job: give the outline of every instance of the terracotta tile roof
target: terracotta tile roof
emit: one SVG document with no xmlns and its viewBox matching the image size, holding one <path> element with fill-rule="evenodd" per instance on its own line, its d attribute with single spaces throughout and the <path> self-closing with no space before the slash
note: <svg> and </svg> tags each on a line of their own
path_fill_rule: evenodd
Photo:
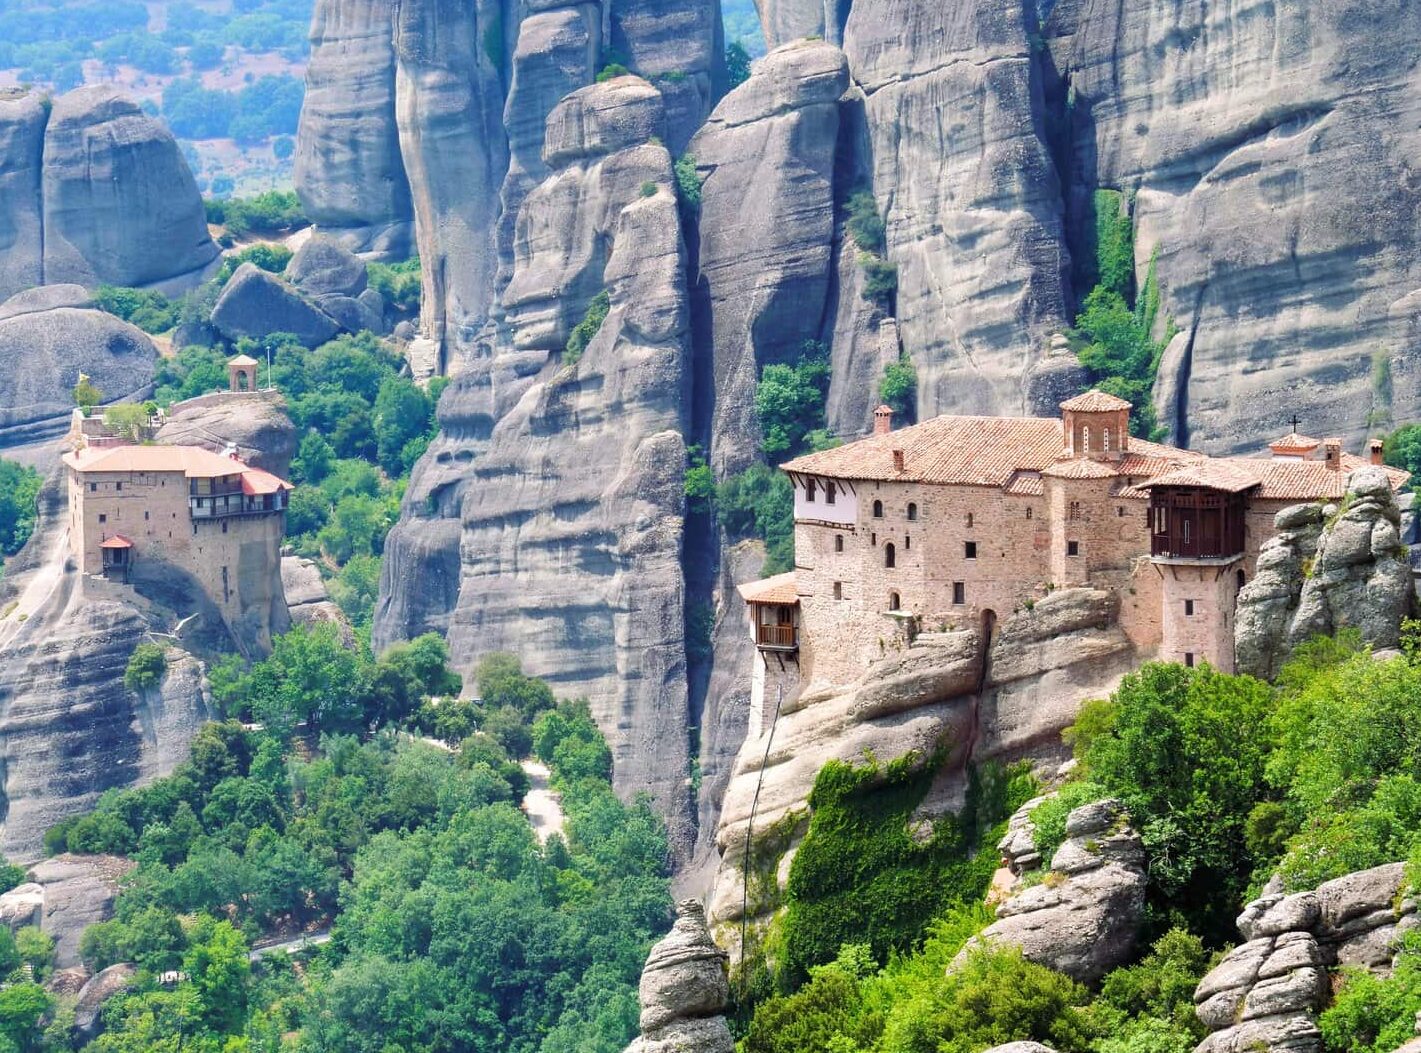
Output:
<svg viewBox="0 0 1421 1053">
<path fill-rule="evenodd" d="M 1305 452 L 1314 450 L 1322 444 L 1321 440 L 1293 432 L 1269 443 L 1269 448 L 1273 450 L 1284 450 Z"/>
<path fill-rule="evenodd" d="M 796 575 L 793 570 L 779 575 L 738 586 L 738 591 L 743 599 L 749 603 L 782 604 L 795 604 L 799 602 L 796 583 Z"/>
<path fill-rule="evenodd" d="M 245 366 L 254 366 L 259 364 L 257 360 L 245 354 L 240 354 L 228 360 L 228 365 Z"/>
<path fill-rule="evenodd" d="M 943 416 L 881 436 L 873 436 L 832 449 L 803 456 L 780 466 L 788 472 L 855 480 L 891 481 L 990 486 L 1002 486 L 1019 471 L 1041 471 L 1056 461 L 1063 449 L 1062 425 L 1058 419 L 957 416 Z M 903 471 L 894 468 L 893 450 L 903 451 Z"/>
<path fill-rule="evenodd" d="M 1116 464 L 1085 458 L 1061 460 L 1041 472 L 1045 476 L 1069 479 L 1092 479 L 1113 478 L 1119 474 Z"/>
<path fill-rule="evenodd" d="M 1005 493 L 1012 495 L 1039 496 L 1044 495 L 1045 490 L 1044 485 L 1039 473 L 1029 472 L 1020 472 L 1013 476 L 1003 488 Z"/>
<path fill-rule="evenodd" d="M 264 470 L 256 468 L 247 468 L 242 475 L 242 490 L 245 495 L 263 495 L 294 489 L 291 484 Z"/>
<path fill-rule="evenodd" d="M 1140 489 L 1171 486 L 1178 487 L 1202 487 L 1232 493 L 1240 492 L 1261 486 L 1263 482 L 1262 476 L 1255 466 L 1270 462 L 1244 462 L 1225 459 L 1202 459 L 1161 474 L 1139 484 Z"/>
<path fill-rule="evenodd" d="M 1076 412 L 1105 412 L 1131 409 L 1131 403 L 1125 400 L 1098 390 L 1091 390 L 1060 403 L 1060 409 Z"/>
<path fill-rule="evenodd" d="M 127 549 L 133 547 L 133 542 L 128 538 L 121 534 L 117 534 L 112 537 L 102 541 L 99 547 L 102 549 Z"/>
</svg>

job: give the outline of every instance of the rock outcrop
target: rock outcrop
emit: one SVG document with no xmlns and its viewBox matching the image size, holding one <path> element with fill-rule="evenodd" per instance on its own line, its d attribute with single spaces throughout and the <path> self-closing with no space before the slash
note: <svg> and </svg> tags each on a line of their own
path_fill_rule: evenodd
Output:
<svg viewBox="0 0 1421 1053">
<path fill-rule="evenodd" d="M 0 441 L 0 447 L 62 433 L 68 427 L 74 404 L 73 390 L 80 373 L 87 374 L 107 401 L 143 398 L 150 394 L 157 350 L 149 336 L 131 324 L 93 308 L 87 295 L 79 286 L 63 285 L 17 294 L 0 307 Z"/>
<path fill-rule="evenodd" d="M 842 0 L 756 0 L 766 42 L 771 49 L 796 40 L 813 37 L 824 39 L 836 44 L 841 43 L 844 19 L 850 6 Z"/>
<path fill-rule="evenodd" d="M 928 819 L 959 809 L 965 800 L 968 765 L 999 757 L 1060 757 L 1060 732 L 1072 723 L 1082 701 L 1108 693 L 1135 661 L 1134 653 L 1114 619 L 1116 608 L 1110 594 L 1087 589 L 1059 589 L 1028 610 L 1004 618 L 988 647 L 977 629 L 920 633 L 911 641 L 891 641 L 886 657 L 868 667 L 862 678 L 850 685 L 812 683 L 782 700 L 777 722 L 754 713 L 725 795 L 716 836 L 721 858 L 710 904 L 711 917 L 724 946 L 736 945 L 744 898 L 743 873 L 747 848 L 760 866 L 766 853 L 792 851 L 807 825 L 809 795 L 818 772 L 829 759 L 859 764 L 867 751 L 883 764 L 910 753 L 929 757 L 943 743 L 951 748 L 919 813 Z M 750 898 L 751 921 L 760 921 L 773 906 Z M 771 844 L 788 826 L 794 831 L 787 843 Z M 753 812 L 754 843 L 745 843 Z M 779 882 L 788 876 L 780 865 Z"/>
<path fill-rule="evenodd" d="M 671 157 L 662 143 L 664 116 L 659 93 L 639 78 L 621 77 L 580 90 L 561 102 L 548 119 L 543 157 L 553 174 L 527 197 L 519 218 L 516 263 L 504 300 L 511 345 L 456 380 L 440 403 L 442 432 L 410 480 L 404 519 L 388 539 L 374 636 L 377 647 L 436 628 L 445 629 L 455 664 L 469 670 L 489 650 L 519 653 L 529 673 L 547 677 L 561 695 L 588 698 L 614 752 L 616 786 L 624 793 L 649 790 L 667 819 L 675 850 L 684 856 L 691 841 L 683 575 L 680 561 L 689 377 L 689 310 Z M 607 318 L 576 362 L 560 358 L 571 331 L 604 289 Z"/>
<path fill-rule="evenodd" d="M 208 233 L 204 208 L 194 179 L 170 132 L 160 121 L 144 114 L 135 102 L 112 87 L 95 85 L 76 89 L 55 99 L 45 128 L 41 194 L 43 205 L 43 282 L 49 284 L 70 282 L 90 286 L 106 283 L 122 286 L 195 283 L 219 254 Z"/>
<path fill-rule="evenodd" d="M 412 249 L 412 205 L 399 144 L 396 120 L 396 65 L 393 41 L 394 0 L 317 0 L 309 33 L 312 42 L 294 164 L 295 187 L 312 222 L 355 252 L 386 258 L 406 258 Z"/>
<path fill-rule="evenodd" d="M 1319 1053 L 1323 1039 L 1314 1019 L 1330 993 L 1328 967 L 1347 965 L 1381 969 L 1389 967 L 1398 939 L 1418 924 L 1415 901 L 1405 893 L 1405 864 L 1395 863 L 1343 876 L 1311 890 L 1287 895 L 1273 890 L 1246 906 L 1237 923 L 1245 942 L 1233 949 L 1200 983 L 1195 993 L 1196 1015 L 1211 1033 L 1197 1048 L 1198 1053 Z"/>
<path fill-rule="evenodd" d="M 5 163 L 0 175 L 0 299 L 44 282 L 44 223 L 42 187 L 44 133 L 49 114 L 45 101 L 36 93 L 9 91 L 0 96 L 0 147 Z"/>
<path fill-rule="evenodd" d="M 707 331 L 697 333 L 702 355 L 711 358 L 714 410 L 711 428 L 711 463 L 720 476 L 743 470 L 754 460 L 760 437 L 754 405 L 755 388 L 762 365 L 797 360 L 804 343 L 819 337 L 832 277 L 835 190 L 834 169 L 840 122 L 839 101 L 848 86 L 848 66 L 842 52 L 827 43 L 806 41 L 782 47 L 761 61 L 749 80 L 724 98 L 689 147 L 703 179 L 697 284 Z"/>
<path fill-rule="evenodd" d="M 959 953 L 959 962 L 976 947 L 1010 946 L 1019 948 L 1026 958 L 1089 984 L 1131 959 L 1144 918 L 1146 876 L 1144 847 L 1118 802 L 1104 799 L 1073 810 L 1066 820 L 1066 839 L 1054 854 L 1044 879 L 1007 899 L 996 909 L 997 919 Z"/>
<path fill-rule="evenodd" d="M 1261 546 L 1255 576 L 1239 593 L 1235 629 L 1236 670 L 1267 679 L 1273 678 L 1293 648 L 1316 635 L 1329 635 L 1348 627 L 1359 631 L 1364 642 L 1379 650 L 1398 645 L 1401 622 L 1415 604 L 1409 556 L 1398 531 L 1401 517 L 1389 478 L 1379 467 L 1366 466 L 1350 473 L 1342 505 L 1296 505 L 1283 509 L 1274 517 L 1278 533 Z"/>
<path fill-rule="evenodd" d="M 135 865 L 132 861 L 115 856 L 62 854 L 41 861 L 29 869 L 27 878 L 43 889 L 44 907 L 40 928 L 55 940 L 55 966 L 61 969 L 79 965 L 82 933 L 86 928 L 111 917 L 113 904 L 120 890 L 121 880 Z"/>
<path fill-rule="evenodd" d="M 702 904 L 688 899 L 677 905 L 677 919 L 670 933 L 651 948 L 639 985 L 640 1035 L 627 1048 L 626 1053 L 731 1053 L 735 1044 L 724 1015 L 730 1001 L 725 954 L 710 937 Z"/>
<path fill-rule="evenodd" d="M 341 328 L 335 320 L 309 302 L 281 279 L 247 261 L 239 266 L 227 283 L 212 310 L 211 323 L 227 338 L 234 341 L 244 337 L 258 338 L 277 332 L 294 334 L 307 348 L 313 348 L 331 339 Z"/>
<path fill-rule="evenodd" d="M 681 156 L 694 133 L 701 127 L 723 89 L 724 41 L 719 0 L 606 0 L 610 27 L 610 54 L 624 56 L 630 70 L 654 83 L 665 100 L 667 145 L 675 156 Z"/>
<path fill-rule="evenodd" d="M 169 408 L 166 421 L 153 437 L 158 443 L 172 445 L 197 445 L 221 454 L 231 444 L 244 462 L 285 478 L 289 477 L 291 462 L 297 451 L 299 434 L 287 413 L 284 398 L 274 390 L 247 393 L 216 393 L 175 404 Z"/>
<path fill-rule="evenodd" d="M 97 1036 L 101 1028 L 101 1012 L 105 1003 L 111 998 L 125 990 L 133 983 L 138 970 L 133 964 L 124 962 L 109 966 L 87 980 L 79 992 L 74 1007 L 74 1030 L 87 1041 Z"/>
<path fill-rule="evenodd" d="M 343 244 L 325 234 L 316 234 L 304 242 L 287 265 L 283 277 L 320 310 L 348 332 L 367 330 L 377 333 L 387 333 L 385 300 L 378 291 L 369 287 L 365 263 Z"/>
</svg>

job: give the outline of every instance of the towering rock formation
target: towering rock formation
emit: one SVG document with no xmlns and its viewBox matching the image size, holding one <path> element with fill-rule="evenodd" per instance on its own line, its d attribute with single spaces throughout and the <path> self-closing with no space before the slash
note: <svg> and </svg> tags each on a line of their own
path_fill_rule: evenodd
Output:
<svg viewBox="0 0 1421 1053">
<path fill-rule="evenodd" d="M 13 90 L 0 99 L 0 141 L 5 155 L 0 177 L 0 298 L 43 284 L 61 284 L 181 287 L 196 282 L 219 254 L 208 234 L 203 205 L 192 175 L 167 128 L 112 86 L 89 86 L 52 99 Z"/>
<path fill-rule="evenodd" d="M 588 697 L 614 751 L 616 783 L 621 791 L 650 790 L 668 820 L 673 843 L 684 853 L 690 842 L 683 574 L 680 563 L 685 443 L 689 411 L 689 308 L 671 157 L 664 146 L 664 109 L 660 93 L 640 78 L 621 77 L 574 92 L 547 119 L 543 160 L 552 173 L 526 200 L 520 213 L 513 272 L 503 303 L 512 344 L 492 360 L 477 362 L 444 399 L 440 419 L 450 425 L 415 474 L 406 502 L 407 520 L 390 537 L 375 635 L 377 646 L 442 624 L 460 668 L 497 649 L 520 653 L 529 672 L 548 678 L 562 695 Z M 604 290 L 606 317 L 579 359 L 559 357 L 574 327 Z"/>
<path fill-rule="evenodd" d="M 627 1048 L 626 1053 L 731 1053 L 735 1044 L 724 1015 L 730 1001 L 725 956 L 709 936 L 703 906 L 696 899 L 679 902 L 676 921 L 670 933 L 651 948 L 639 985 L 640 1035 Z"/>
<path fill-rule="evenodd" d="M 765 57 L 748 81 L 724 99 L 689 146 L 703 178 L 697 292 L 704 302 L 705 331 L 698 334 L 701 355 L 710 359 L 713 389 L 702 397 L 715 402 L 711 426 L 711 462 L 719 476 L 741 471 L 756 459 L 760 436 L 753 400 L 762 365 L 796 360 L 805 341 L 819 337 L 830 289 L 835 190 L 834 169 L 839 123 L 839 100 L 848 86 L 848 68 L 841 50 L 825 43 L 807 41 L 786 46 Z"/>
<path fill-rule="evenodd" d="M 843 25 L 848 15 L 852 0 L 756 0 L 767 45 L 772 49 L 798 39 L 816 37 L 838 44 L 842 42 Z"/>
<path fill-rule="evenodd" d="M 1171 421 L 1178 439 L 1214 453 L 1249 447 L 1276 433 L 1294 410 L 1312 414 L 1308 431 L 1361 440 L 1371 419 L 1410 419 L 1421 410 L 1421 374 L 1415 354 L 1420 281 L 1421 185 L 1412 172 L 1421 132 L 1412 118 L 1421 100 L 1411 44 L 1421 32 L 1421 12 L 1410 5 L 1376 5 L 1355 0 L 1252 2 L 1239 6 L 1158 4 L 1147 0 L 1058 3 L 1045 28 L 1061 83 L 1055 119 L 1064 123 L 1068 224 L 1079 244 L 1087 236 L 1091 193 L 1100 186 L 1135 194 L 1137 274 L 1141 279 L 1155 254 L 1163 310 L 1186 335 L 1169 365 L 1177 393 Z"/>
<path fill-rule="evenodd" d="M 296 188 L 310 220 L 357 252 L 402 259 L 412 251 L 412 204 L 400 150 L 395 115 L 395 58 L 393 36 L 395 0 L 317 0 L 311 27 L 312 48 L 307 70 L 306 91 L 298 131 L 294 176 Z"/>
<path fill-rule="evenodd" d="M 654 83 L 665 98 L 667 143 L 673 154 L 679 156 L 705 120 L 723 89 L 724 73 L 724 43 L 719 0 L 606 0 L 609 19 L 611 56 Z"/>
</svg>

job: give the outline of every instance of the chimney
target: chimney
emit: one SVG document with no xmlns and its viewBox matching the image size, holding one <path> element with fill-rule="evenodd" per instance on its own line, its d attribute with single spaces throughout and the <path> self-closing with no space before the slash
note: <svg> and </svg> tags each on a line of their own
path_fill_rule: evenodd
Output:
<svg viewBox="0 0 1421 1053">
<path fill-rule="evenodd" d="M 902 473 L 905 469 L 904 451 L 900 448 L 894 448 L 892 452 L 894 471 Z"/>
<path fill-rule="evenodd" d="M 1383 454 L 1383 441 L 1375 438 L 1368 441 L 1368 459 L 1371 464 L 1380 466 L 1384 463 Z"/>
<path fill-rule="evenodd" d="M 873 435 L 888 435 L 892 429 L 893 409 L 889 406 L 884 404 L 878 406 L 874 412 L 874 418 Z"/>
<path fill-rule="evenodd" d="M 1341 438 L 1331 437 L 1324 440 L 1325 462 L 1327 467 L 1335 471 L 1341 469 Z"/>
</svg>

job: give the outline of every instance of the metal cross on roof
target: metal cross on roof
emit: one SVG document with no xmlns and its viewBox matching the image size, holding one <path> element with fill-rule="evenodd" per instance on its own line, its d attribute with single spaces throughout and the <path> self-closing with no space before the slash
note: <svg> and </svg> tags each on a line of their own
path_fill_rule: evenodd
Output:
<svg viewBox="0 0 1421 1053">
<path fill-rule="evenodd" d="M 1300 424 L 1300 419 L 1295 412 L 1291 419 L 1291 429 L 1294 434 L 1298 433 L 1298 431 Z"/>
</svg>

